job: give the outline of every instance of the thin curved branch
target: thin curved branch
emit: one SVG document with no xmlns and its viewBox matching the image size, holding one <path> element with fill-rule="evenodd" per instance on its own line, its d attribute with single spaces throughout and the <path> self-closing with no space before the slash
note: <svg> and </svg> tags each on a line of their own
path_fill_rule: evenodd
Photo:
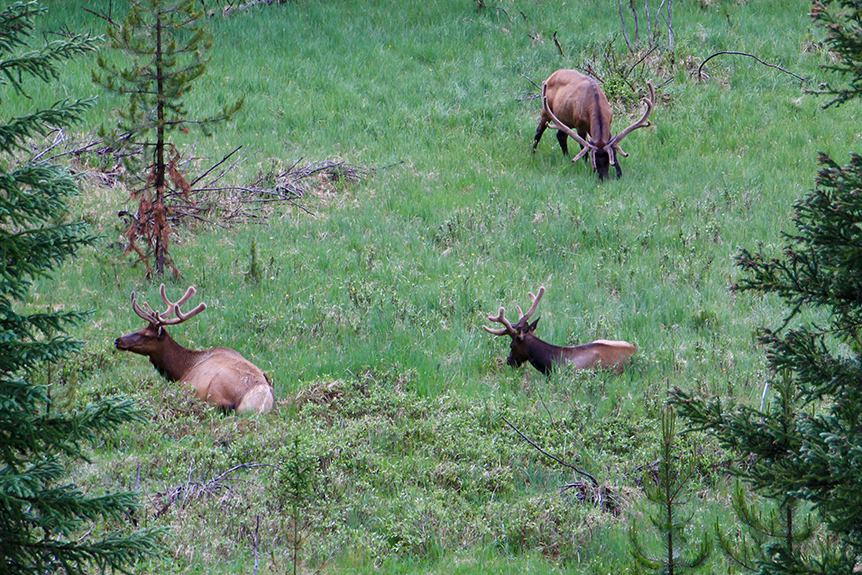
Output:
<svg viewBox="0 0 862 575">
<path fill-rule="evenodd" d="M 734 51 L 720 51 L 706 58 L 701 64 L 698 69 L 698 79 L 702 78 L 702 69 L 709 60 L 717 56 L 726 54 L 731 55 L 738 55 L 747 56 L 768 67 L 774 68 L 787 74 L 791 75 L 800 80 L 803 85 L 808 80 L 777 65 L 768 63 L 749 53 Z"/>
<path fill-rule="evenodd" d="M 519 75 L 528 81 L 536 88 L 540 90 L 541 90 L 541 86 L 539 85 L 530 78 L 524 74 L 523 73 Z"/>
<path fill-rule="evenodd" d="M 544 450 L 512 424 L 509 420 L 501 416 L 504 421 L 519 435 L 542 454 L 552 459 L 562 465 L 569 468 L 582 475 L 590 479 L 593 485 L 596 489 L 599 485 L 595 477 L 587 472 L 581 470 L 553 455 Z"/>
<path fill-rule="evenodd" d="M 563 50 L 557 38 L 557 33 L 558 32 L 554 31 L 553 36 L 553 40 L 561 56 L 563 56 Z"/>
</svg>

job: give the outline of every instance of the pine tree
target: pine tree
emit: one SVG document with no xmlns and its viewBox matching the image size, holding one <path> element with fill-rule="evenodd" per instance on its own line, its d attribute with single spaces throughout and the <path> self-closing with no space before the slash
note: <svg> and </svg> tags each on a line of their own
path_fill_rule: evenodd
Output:
<svg viewBox="0 0 862 575">
<path fill-rule="evenodd" d="M 304 446 L 298 437 L 294 437 L 293 448 L 288 458 L 282 461 L 277 479 L 278 499 L 282 520 L 282 530 L 288 539 L 292 554 L 292 574 L 296 575 L 300 570 L 300 554 L 305 539 L 303 518 L 302 514 L 314 493 L 314 475 L 316 459 L 307 455 Z"/>
<path fill-rule="evenodd" d="M 143 417 L 127 399 L 113 398 L 65 414 L 53 409 L 47 387 L 32 384 L 29 377 L 44 364 L 71 356 L 80 346 L 63 332 L 86 316 L 73 312 L 30 313 L 18 311 L 26 302 L 33 279 L 48 276 L 81 247 L 94 242 L 83 224 L 68 222 L 67 199 L 78 192 L 76 182 L 64 168 L 44 163 L 26 162 L 16 165 L 14 152 L 24 152 L 27 139 L 46 132 L 46 126 L 70 126 L 91 102 L 79 100 L 62 102 L 0 125 L 0 227 L 0 573 L 87 573 L 92 566 L 101 569 L 126 569 L 142 557 L 157 551 L 156 532 L 143 530 L 125 536 L 108 528 L 112 522 L 125 521 L 138 502 L 134 493 L 109 493 L 91 498 L 68 481 L 65 461 L 86 458 L 85 448 L 119 425 Z M 46 11 L 34 2 L 20 2 L 0 10 L 0 82 L 25 96 L 23 81 L 32 77 L 48 83 L 58 78 L 58 66 L 62 61 L 96 49 L 95 39 L 85 36 L 71 36 L 48 44 L 37 50 L 27 49 L 35 18 Z M 100 521 L 108 534 L 99 539 L 87 534 L 87 525 Z"/>
<path fill-rule="evenodd" d="M 840 88 L 827 83 L 816 94 L 829 95 L 833 97 L 825 106 L 839 105 L 862 95 L 862 35 L 859 30 L 860 16 L 862 12 L 862 0 L 814 0 L 810 14 L 815 23 L 827 31 L 826 46 L 836 58 L 835 62 L 822 67 L 838 74 L 843 78 L 849 77 L 849 84 Z"/>
<path fill-rule="evenodd" d="M 728 407 L 718 398 L 707 401 L 696 399 L 678 389 L 672 391 L 671 396 L 681 415 L 688 419 L 692 430 L 706 430 L 715 436 L 723 448 L 736 453 L 745 463 L 730 469 L 730 473 L 740 479 L 744 484 L 736 486 L 732 499 L 733 508 L 741 528 L 735 530 L 740 534 L 732 539 L 718 528 L 719 546 L 733 562 L 747 569 L 754 570 L 769 559 L 768 549 L 774 544 L 783 544 L 788 554 L 797 555 L 812 533 L 811 519 L 799 517 L 800 498 L 792 494 L 787 494 L 779 479 L 793 459 L 801 455 L 801 441 L 796 430 L 805 407 L 797 387 L 786 370 L 772 378 L 768 385 L 772 390 L 772 400 L 759 408 L 742 405 Z"/>
<path fill-rule="evenodd" d="M 862 209 L 862 157 L 851 153 L 849 165 L 841 166 L 821 152 L 815 190 L 795 203 L 794 232 L 783 234 L 787 244 L 779 258 L 740 249 L 735 260 L 746 276 L 733 289 L 778 296 L 790 309 L 782 324 L 775 329 L 761 328 L 759 340 L 765 346 L 775 398 L 765 412 L 746 406 L 721 406 L 721 402 L 696 399 L 677 391 L 674 398 L 684 415 L 717 437 L 724 446 L 752 457 L 752 465 L 740 473 L 754 491 L 772 499 L 787 512 L 786 538 L 770 545 L 758 568 L 762 574 L 848 574 L 858 572 L 862 563 L 862 423 Z M 827 106 L 862 96 L 862 2 L 851 0 L 814 0 L 811 16 L 827 33 L 827 46 L 838 56 L 836 64 L 825 67 L 851 79 L 848 87 L 828 87 L 821 92 L 835 97 Z M 801 502 L 812 507 L 827 532 L 828 544 L 804 552 L 794 543 L 793 514 Z M 818 310 L 825 319 L 792 329 L 786 328 L 803 310 Z"/>
<path fill-rule="evenodd" d="M 169 219 L 172 212 L 171 202 L 178 198 L 191 205 L 191 186 L 178 167 L 179 154 L 168 138 L 169 132 L 177 130 L 188 131 L 188 126 L 197 125 L 207 136 L 215 123 L 227 120 L 242 106 L 242 99 L 225 107 L 218 113 L 205 119 L 190 119 L 183 101 L 195 82 L 205 71 L 209 60 L 207 53 L 212 49 L 212 35 L 202 24 L 203 12 L 196 8 L 197 0 L 130 0 L 130 9 L 120 25 L 109 27 L 107 32 L 111 48 L 129 57 L 126 67 L 119 67 L 100 54 L 97 62 L 102 72 L 93 72 L 93 81 L 110 91 L 128 97 L 128 106 L 119 110 L 120 121 L 110 138 L 115 146 L 132 152 L 124 155 L 127 170 L 140 178 L 131 198 L 138 202 L 138 212 L 126 234 L 128 241 L 127 253 L 134 251 L 146 266 L 150 276 L 154 271 L 149 262 L 150 253 L 155 263 L 155 273 L 162 276 L 166 266 L 179 273 L 169 253 L 171 230 Z M 136 243 L 142 239 L 147 242 L 146 254 Z"/>
<path fill-rule="evenodd" d="M 637 562 L 648 569 L 650 573 L 671 575 L 693 572 L 704 566 L 712 550 L 712 543 L 705 533 L 692 545 L 685 529 L 690 525 L 690 517 L 685 514 L 687 488 L 693 472 L 691 464 L 681 463 L 675 445 L 676 435 L 675 412 L 666 406 L 661 413 L 661 425 L 662 433 L 659 446 L 658 468 L 654 478 L 646 475 L 643 482 L 644 491 L 648 501 L 653 504 L 655 511 L 649 514 L 649 523 L 657 534 L 662 550 L 662 554 L 652 554 L 642 542 L 637 523 L 633 521 L 629 530 L 632 555 Z"/>
</svg>

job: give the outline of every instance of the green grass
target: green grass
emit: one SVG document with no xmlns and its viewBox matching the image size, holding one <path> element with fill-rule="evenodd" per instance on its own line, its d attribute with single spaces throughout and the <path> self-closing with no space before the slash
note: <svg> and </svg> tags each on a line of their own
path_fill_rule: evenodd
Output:
<svg viewBox="0 0 862 575">
<path fill-rule="evenodd" d="M 562 156 L 552 133 L 530 154 L 539 108 L 537 100 L 518 100 L 557 67 L 608 69 L 601 56 L 610 40 L 624 57 L 615 2 L 537 3 L 505 0 L 479 13 L 471 1 L 323 3 L 298 1 L 212 19 L 216 44 L 209 70 L 187 97 L 191 116 L 245 95 L 245 108 L 209 140 L 192 133 L 176 142 L 213 162 L 241 144 L 248 160 L 234 174 L 238 180 L 297 161 L 336 158 L 377 171 L 372 178 L 303 200 L 314 215 L 286 209 L 264 225 L 182 229 L 171 250 L 183 277 L 167 281 L 171 295 L 194 283 L 209 310 L 170 332 L 187 347 L 231 346 L 272 376 L 279 408 L 266 418 L 223 417 L 160 378 L 145 359 L 113 350 L 114 338 L 142 327 L 128 305 L 131 290 L 143 301 L 158 301 L 158 287 L 124 256 L 116 214 L 127 192 L 87 184 L 76 209 L 105 239 L 53 278 L 35 283 L 31 305 L 93 310 L 92 320 L 73 335 L 86 341 L 85 352 L 52 381 L 74 402 L 114 392 L 128 393 L 154 412 L 151 424 L 130 427 L 94 451 L 94 464 L 80 469 L 75 478 L 93 490 L 135 487 L 139 471 L 146 523 L 172 526 L 163 562 L 141 567 L 142 572 L 249 573 L 253 564 L 252 529 L 260 516 L 261 572 L 286 572 L 290 562 L 274 467 L 238 471 L 226 489 L 164 510 L 157 494 L 192 481 L 205 482 L 239 463 L 281 463 L 297 436 L 319 462 L 316 497 L 305 510 L 305 566 L 331 572 L 438 573 L 484 572 L 579 573 L 633 572 L 625 528 L 641 499 L 635 470 L 655 460 L 658 409 L 670 385 L 757 404 L 764 386 L 764 359 L 751 334 L 757 326 L 778 326 L 786 312 L 776 301 L 728 291 L 738 275 L 731 259 L 739 246 L 777 251 L 795 200 L 813 186 L 816 151 L 827 151 L 840 162 L 859 145 L 858 104 L 823 111 L 792 77 L 743 57 L 721 55 L 708 63 L 709 81 L 696 81 L 691 72 L 715 50 L 745 50 L 818 82 L 828 55 L 817 48 L 805 1 L 674 3 L 675 66 L 636 72 L 663 85 L 650 129 L 636 131 L 625 141 L 624 178 L 603 182 Z M 548 379 L 526 366 L 514 371 L 504 364 L 509 344 L 480 329 L 501 304 L 512 315 L 540 285 L 546 286 L 538 334 L 552 343 L 575 344 L 599 338 L 626 339 L 640 348 L 634 362 L 622 376 L 561 371 Z M 559 495 L 559 487 L 580 477 L 548 461 L 518 438 L 499 417 L 506 416 L 553 453 L 588 471 L 621 498 L 619 517 Z M 92 131 L 123 103 L 88 82 L 93 60 L 69 65 L 61 81 L 31 95 L 36 103 L 99 94 L 81 130 Z M 703 459 L 697 486 L 707 493 L 698 529 L 729 513 L 722 478 L 710 466 L 725 457 L 698 437 L 685 445 Z M 103 23 L 74 2 L 51 2 L 47 27 L 101 32 Z M 256 283 L 246 277 L 253 242 L 264 274 Z M 617 129 L 638 116 L 640 106 L 616 107 Z M 34 104 L 6 95 L 3 109 L 13 116 Z M 556 31 L 565 55 L 560 55 L 551 38 Z"/>
</svg>

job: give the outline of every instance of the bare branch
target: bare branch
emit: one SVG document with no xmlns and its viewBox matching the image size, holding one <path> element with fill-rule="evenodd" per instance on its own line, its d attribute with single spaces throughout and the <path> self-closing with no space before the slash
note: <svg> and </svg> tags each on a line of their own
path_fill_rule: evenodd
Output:
<svg viewBox="0 0 862 575">
<path fill-rule="evenodd" d="M 112 19 L 110 15 L 107 15 L 99 13 L 84 7 L 83 10 L 96 16 L 97 17 L 106 21 L 113 26 L 116 27 L 117 23 Z"/>
<path fill-rule="evenodd" d="M 623 7 L 622 0 L 618 0 L 618 5 L 623 31 L 623 35 L 629 51 L 632 51 L 631 45 L 628 37 L 626 27 Z"/>
<path fill-rule="evenodd" d="M 522 432 L 507 419 L 501 416 L 504 421 L 520 436 L 542 454 L 550 458 L 560 464 L 571 469 L 580 474 L 590 479 L 594 487 L 598 487 L 599 484 L 595 477 L 587 472 L 581 470 L 572 465 L 549 453 L 543 449 Z"/>
<path fill-rule="evenodd" d="M 754 59 L 758 62 L 768 67 L 775 68 L 800 80 L 803 85 L 808 80 L 779 66 L 772 64 L 770 64 L 749 53 L 733 51 L 720 51 L 710 56 L 703 61 L 699 67 L 697 73 L 699 80 L 702 76 L 702 69 L 709 60 L 717 56 L 726 54 L 731 55 L 741 55 L 750 57 Z"/>
<path fill-rule="evenodd" d="M 174 503 L 181 500 L 183 509 L 189 501 L 212 495 L 219 491 L 231 489 L 222 482 L 230 474 L 240 469 L 249 469 L 272 466 L 272 464 L 256 463 L 246 463 L 235 466 L 205 483 L 191 481 L 192 468 L 190 468 L 187 481 L 175 487 L 155 495 L 162 502 L 156 513 L 156 517 L 164 515 Z"/>
<path fill-rule="evenodd" d="M 224 156 L 221 160 L 212 166 L 191 182 L 190 185 L 193 186 L 198 182 L 204 178 L 238 151 L 243 147 L 239 146 L 232 151 L 228 154 Z"/>
</svg>

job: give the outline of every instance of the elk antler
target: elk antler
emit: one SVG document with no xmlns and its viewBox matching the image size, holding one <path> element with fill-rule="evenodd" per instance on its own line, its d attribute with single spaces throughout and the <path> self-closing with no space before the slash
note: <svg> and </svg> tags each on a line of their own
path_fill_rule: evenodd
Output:
<svg viewBox="0 0 862 575">
<path fill-rule="evenodd" d="M 160 287 L 160 292 L 163 302 L 168 306 L 164 313 L 156 313 L 145 301 L 143 310 L 137 303 L 134 291 L 131 296 L 133 311 L 142 318 L 152 324 L 157 325 L 176 325 L 185 321 L 205 310 L 207 306 L 203 302 L 199 304 L 190 312 L 186 314 L 182 313 L 179 306 L 187 302 L 196 291 L 194 286 L 189 287 L 183 297 L 174 303 L 167 299 L 164 283 Z M 175 314 L 177 318 L 169 319 L 170 314 Z"/>
<path fill-rule="evenodd" d="M 654 88 L 651 79 L 647 83 L 650 94 L 649 98 L 644 97 L 643 101 L 648 107 L 640 119 L 629 126 L 619 133 L 613 136 L 609 144 L 613 149 L 624 157 L 629 156 L 619 146 L 620 142 L 630 133 L 634 130 L 643 127 L 647 127 L 651 125 L 647 120 L 653 109 L 655 97 L 654 92 Z"/>
<path fill-rule="evenodd" d="M 506 327 L 495 329 L 483 325 L 482 327 L 489 333 L 500 336 L 505 335 L 509 335 L 514 337 L 517 333 L 508 320 L 504 316 L 505 311 L 504 307 L 500 307 L 497 316 L 488 316 L 488 319 L 493 322 L 501 323 Z"/>
<path fill-rule="evenodd" d="M 166 295 L 164 283 L 160 285 L 160 293 L 164 303 L 168 306 L 165 312 L 159 314 L 159 318 L 162 325 L 175 325 L 181 323 L 205 310 L 207 306 L 203 302 L 199 304 L 192 311 L 184 315 L 178 307 L 187 301 L 197 291 L 193 285 L 189 287 L 183 297 L 175 303 L 170 302 Z M 173 319 L 167 319 L 173 312 L 177 317 Z"/>
<path fill-rule="evenodd" d="M 537 309 L 539 302 L 543 296 L 545 292 L 544 286 L 540 286 L 538 295 L 535 295 L 531 292 L 528 293 L 532 303 L 531 307 L 526 314 L 522 314 L 520 307 L 517 308 L 521 316 L 519 320 L 519 323 L 528 321 Z"/>
<path fill-rule="evenodd" d="M 136 302 L 136 295 L 134 291 L 131 294 L 132 310 L 143 319 L 153 324 L 159 323 L 158 314 L 152 311 L 150 307 L 145 302 L 146 310 L 142 309 Z"/>
<path fill-rule="evenodd" d="M 503 328 L 494 329 L 483 325 L 482 327 L 489 333 L 500 336 L 505 335 L 516 336 L 518 332 L 505 317 L 505 310 L 501 306 L 497 316 L 488 316 L 489 320 L 494 322 L 504 324 Z M 525 315 L 519 306 L 515 306 L 519 314 L 518 327 L 526 323 L 535 312 L 541 299 L 545 293 L 545 289 L 542 285 L 539 289 L 538 297 L 531 292 L 527 293 L 533 303 Z"/>
<path fill-rule="evenodd" d="M 546 92 L 547 82 L 543 83 L 542 94 L 543 108 L 555 123 L 546 125 L 552 129 L 560 130 L 583 146 L 581 152 L 572 159 L 572 162 L 575 162 L 591 151 L 596 151 L 597 148 L 579 135 L 573 130 L 560 121 L 549 107 L 547 100 Z"/>
</svg>

